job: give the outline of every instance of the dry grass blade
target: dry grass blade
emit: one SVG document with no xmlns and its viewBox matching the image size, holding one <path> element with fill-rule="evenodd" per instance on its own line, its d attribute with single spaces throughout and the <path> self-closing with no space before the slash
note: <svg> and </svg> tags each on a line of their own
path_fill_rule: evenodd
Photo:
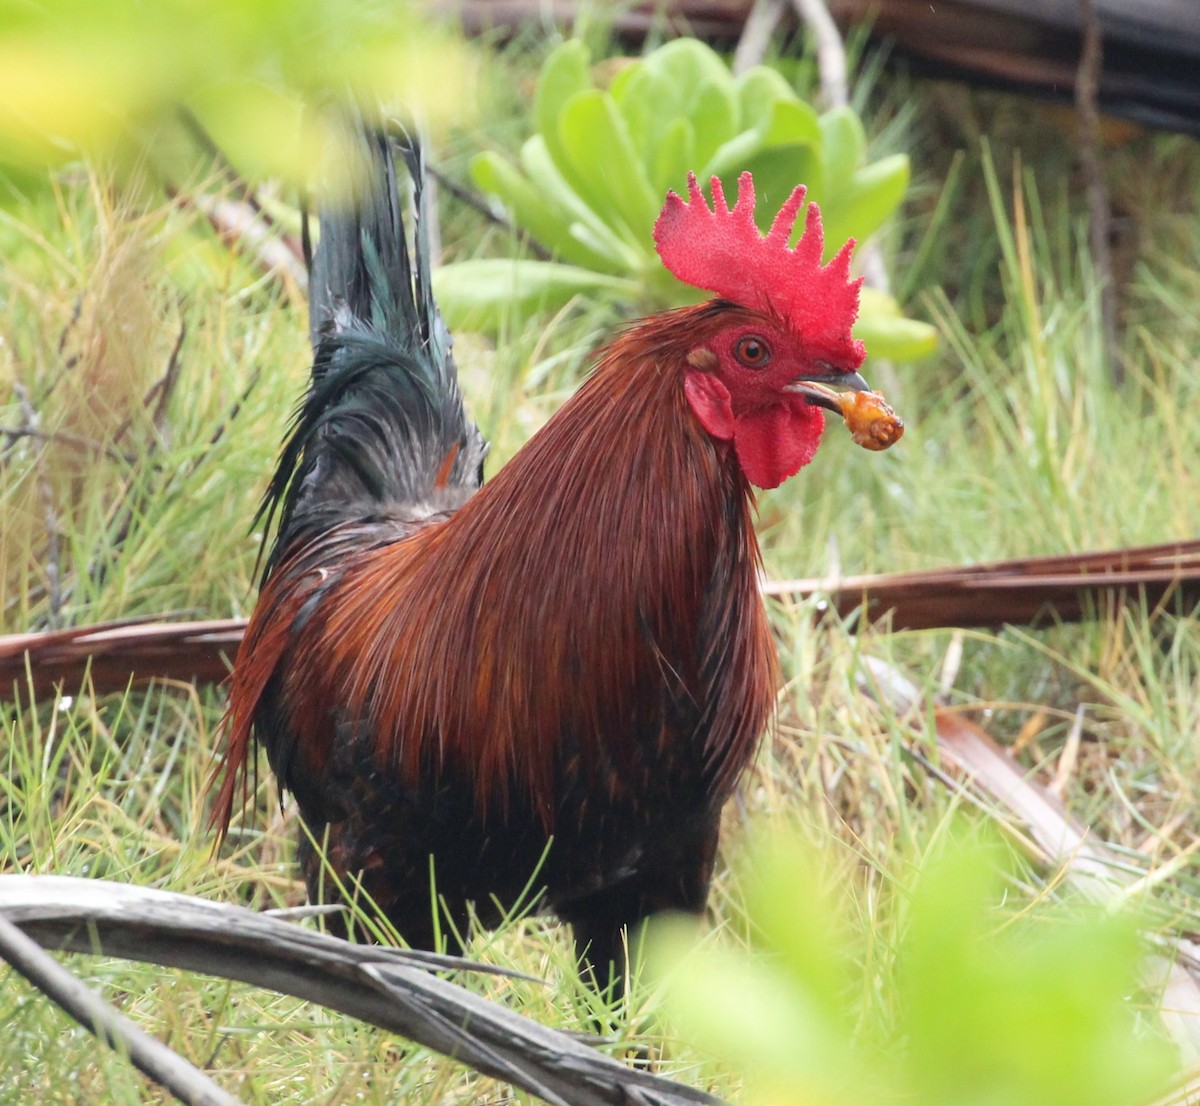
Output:
<svg viewBox="0 0 1200 1106">
<path fill-rule="evenodd" d="M 889 615 L 894 629 L 998 627 L 1008 624 L 1033 625 L 1081 620 L 1123 598 L 1143 599 L 1151 608 L 1176 599 L 1187 608 L 1200 604 L 1200 540 L 1073 555 L 1016 559 L 986 564 L 916 572 L 830 579 L 806 579 L 768 582 L 766 594 L 799 597 L 822 596 L 842 618 L 864 607 L 870 621 Z"/>
<path fill-rule="evenodd" d="M 240 1100 L 226 1093 L 201 1071 L 114 1010 L 80 980 L 46 953 L 16 925 L 0 912 L 0 957 L 81 1024 L 110 1046 L 124 1050 L 137 1068 L 170 1091 L 187 1106 L 240 1106 Z"/>
<path fill-rule="evenodd" d="M 939 706 L 932 714 L 933 729 L 942 766 L 954 769 L 993 800 L 1027 829 L 1049 865 L 1061 867 L 1066 878 L 1093 901 L 1118 906 L 1135 888 L 1136 877 L 1094 833 L 1067 813 L 1056 794 L 1027 777 L 1014 760 L 981 728 L 954 711 Z M 1180 958 L 1148 957 L 1144 970 L 1145 982 L 1160 991 L 1160 1019 L 1187 1064 L 1200 1063 L 1200 984 Z M 870 676 L 871 688 L 903 715 L 921 709 L 920 692 L 889 664 L 876 658 L 866 657 L 863 662 Z M 1180 951 L 1170 938 L 1163 938 L 1176 954 Z"/>
<path fill-rule="evenodd" d="M 599 1106 L 636 1102 L 666 1106 L 716 1103 L 710 1095 L 654 1075 L 629 1068 L 567 1034 L 544 1026 L 427 973 L 429 969 L 450 968 L 497 971 L 464 959 L 346 942 L 232 905 L 125 884 L 66 877 L 0 875 L 0 912 L 42 946 L 105 954 L 234 979 L 319 1004 L 406 1037 L 554 1103 Z"/>
</svg>

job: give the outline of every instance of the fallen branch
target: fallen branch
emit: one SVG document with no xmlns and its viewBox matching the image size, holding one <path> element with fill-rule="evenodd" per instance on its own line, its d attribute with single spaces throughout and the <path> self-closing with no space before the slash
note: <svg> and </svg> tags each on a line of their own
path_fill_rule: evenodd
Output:
<svg viewBox="0 0 1200 1106">
<path fill-rule="evenodd" d="M 802 599 L 820 595 L 839 616 L 845 618 L 860 610 L 869 622 L 889 616 L 892 629 L 966 628 L 1074 622 L 1093 617 L 1126 600 L 1143 601 L 1153 609 L 1175 599 L 1187 610 L 1200 604 L 1200 540 L 1182 542 L 1073 555 L 1018 559 L 971 566 L 881 575 L 768 582 L 764 588 L 767 595 Z"/>
<path fill-rule="evenodd" d="M 74 695 L 87 683 L 98 694 L 124 691 L 132 681 L 154 679 L 210 684 L 225 679 L 246 627 L 244 618 L 176 623 L 140 621 L 116 622 L 42 633 L 0 636 L 0 700 L 16 696 L 41 698 L 61 692 Z"/>
<path fill-rule="evenodd" d="M 99 996 L 54 959 L 0 912 L 0 957 L 77 1021 L 111 1048 L 123 1051 L 137 1068 L 189 1106 L 242 1106 L 241 1101 L 226 1093 L 204 1073 L 112 1008 Z"/>
<path fill-rule="evenodd" d="M 69 877 L 0 875 L 0 912 L 42 947 L 109 955 L 236 980 L 322 1005 L 405 1037 L 560 1106 L 624 1106 L 632 1102 L 656 1106 L 712 1106 L 719 1101 L 707 1093 L 625 1065 L 567 1033 L 549 1028 L 428 972 L 450 968 L 508 974 L 461 958 L 351 943 L 233 905 L 131 885 Z"/>
</svg>

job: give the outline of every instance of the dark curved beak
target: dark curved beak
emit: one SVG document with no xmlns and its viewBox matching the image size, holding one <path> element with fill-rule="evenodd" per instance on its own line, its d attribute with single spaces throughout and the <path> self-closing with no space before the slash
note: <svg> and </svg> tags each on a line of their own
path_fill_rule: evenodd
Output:
<svg viewBox="0 0 1200 1106">
<path fill-rule="evenodd" d="M 828 409 L 838 414 L 842 414 L 842 407 L 837 397 L 839 392 L 851 391 L 858 392 L 870 392 L 872 389 L 865 379 L 855 371 L 846 373 L 826 373 L 809 376 L 799 376 L 786 385 L 786 389 L 801 395 L 811 404 Z"/>
</svg>

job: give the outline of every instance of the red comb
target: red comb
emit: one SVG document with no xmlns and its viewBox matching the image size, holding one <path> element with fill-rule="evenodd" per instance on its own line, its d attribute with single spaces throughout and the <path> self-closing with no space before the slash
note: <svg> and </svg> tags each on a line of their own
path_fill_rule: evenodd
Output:
<svg viewBox="0 0 1200 1106">
<path fill-rule="evenodd" d="M 865 348 L 849 333 L 858 313 L 861 279 L 849 279 L 849 264 L 854 242 L 851 238 L 826 265 L 822 265 L 824 238 L 819 207 L 809 203 L 803 233 L 792 250 L 787 245 L 807 190 L 798 185 L 776 216 L 766 237 L 760 234 L 754 220 L 755 195 L 751 173 L 743 172 L 739 178 L 738 199 L 732 211 L 728 208 L 720 179 L 712 177 L 713 210 L 706 203 L 694 173 L 688 173 L 689 198 L 686 202 L 672 190 L 653 229 L 656 246 L 664 265 L 680 280 L 734 302 L 776 316 L 794 330 L 816 339 L 838 363 L 856 369 L 865 358 Z"/>
</svg>

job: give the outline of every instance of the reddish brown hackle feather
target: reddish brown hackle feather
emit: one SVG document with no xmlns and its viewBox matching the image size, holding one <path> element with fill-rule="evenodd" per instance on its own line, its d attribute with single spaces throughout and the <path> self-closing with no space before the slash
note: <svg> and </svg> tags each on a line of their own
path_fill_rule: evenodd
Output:
<svg viewBox="0 0 1200 1106">
<path fill-rule="evenodd" d="M 849 264 L 854 241 L 850 239 L 826 265 L 822 265 L 824 237 L 818 204 L 808 204 L 804 231 L 793 249 L 788 247 L 795 220 L 807 192 L 798 185 L 777 214 L 766 237 L 759 233 L 754 219 L 755 197 L 752 175 L 745 171 L 739 179 L 738 201 L 730 211 L 719 178 L 712 177 L 713 206 L 710 210 L 693 172 L 688 175 L 688 201 L 671 191 L 653 230 L 661 261 L 679 280 L 780 319 L 803 335 L 816 336 L 829 355 L 853 370 L 865 360 L 865 347 L 850 334 L 858 313 L 861 278 L 849 279 Z"/>
<path fill-rule="evenodd" d="M 247 775 L 255 708 L 285 649 L 290 636 L 290 626 L 297 609 L 294 604 L 279 605 L 260 601 L 247 627 L 229 681 L 231 696 L 221 725 L 226 734 L 223 762 L 214 766 L 213 779 L 220 775 L 221 781 L 210 817 L 210 824 L 216 828 L 220 838 L 227 833 L 240 792 L 241 806 L 246 806 Z M 281 574 L 264 589 L 264 595 L 287 577 Z"/>
<path fill-rule="evenodd" d="M 680 364 L 704 328 L 725 325 L 726 311 L 705 305 L 643 324 L 612 343 L 595 374 L 546 427 L 447 523 L 429 525 L 405 540 L 340 554 L 336 573 L 293 631 L 282 698 L 302 759 L 319 760 L 314 741 L 330 741 L 338 720 L 350 719 L 373 741 L 380 761 L 411 787 L 442 771 L 473 782 L 479 816 L 504 812 L 517 795 L 552 832 L 565 760 L 588 779 L 636 779 L 644 748 L 662 741 L 664 684 L 684 702 L 710 702 L 704 748 L 692 746 L 690 733 L 675 733 L 678 753 L 705 763 L 714 802 L 727 796 L 766 723 L 776 687 L 773 652 L 755 580 L 757 554 L 745 481 L 688 413 L 678 374 L 652 367 Z M 266 661 L 248 677 L 247 694 L 261 695 Z M 718 596 L 710 624 L 700 625 L 707 596 Z M 282 605 L 295 613 L 297 596 Z"/>
<path fill-rule="evenodd" d="M 213 770 L 222 778 L 209 822 L 223 834 L 227 832 L 239 794 L 244 807 L 251 741 L 258 707 L 270 680 L 282 674 L 298 722 L 294 731 L 295 748 L 288 755 L 312 779 L 320 776 L 329 752 L 329 736 L 322 711 L 309 708 L 300 689 L 313 685 L 306 670 L 306 657 L 289 656 L 296 637 L 296 620 L 324 578 L 320 563 L 330 547 L 337 548 L 340 531 L 336 530 L 280 564 L 263 588 L 247 627 L 229 680 L 229 702 L 222 725 L 227 734 L 224 761 Z"/>
</svg>

